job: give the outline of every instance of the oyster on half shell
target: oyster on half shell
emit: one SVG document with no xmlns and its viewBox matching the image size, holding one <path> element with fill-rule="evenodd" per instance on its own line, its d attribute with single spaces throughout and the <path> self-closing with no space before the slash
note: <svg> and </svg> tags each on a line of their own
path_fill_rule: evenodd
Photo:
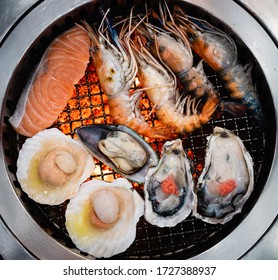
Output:
<svg viewBox="0 0 278 280">
<path fill-rule="evenodd" d="M 119 125 L 90 125 L 78 128 L 75 131 L 78 137 L 85 147 L 99 160 L 110 167 L 115 171 L 128 179 L 140 183 L 144 182 L 147 171 L 149 167 L 158 165 L 158 157 L 156 153 L 148 143 L 139 135 L 131 129 L 125 126 Z"/>
<path fill-rule="evenodd" d="M 241 212 L 243 206 L 249 197 L 253 189 L 254 181 L 254 175 L 252 158 L 244 146 L 240 138 L 230 131 L 220 127 L 215 127 L 212 135 L 208 137 L 208 142 L 207 151 L 204 168 L 199 178 L 197 186 L 195 200 L 196 202 L 193 211 L 193 215 L 200 218 L 206 222 L 215 224 L 219 223 L 223 224 L 231 220 L 235 214 Z"/>
<path fill-rule="evenodd" d="M 162 156 L 157 166 L 149 169 L 144 187 L 145 201 L 145 219 L 150 223 L 162 227 L 173 227 L 183 220 L 190 214 L 193 207 L 194 198 L 193 189 L 194 185 L 191 170 L 190 162 L 186 154 L 183 149 L 181 139 L 177 139 L 175 140 L 166 142 L 163 147 Z"/>
</svg>

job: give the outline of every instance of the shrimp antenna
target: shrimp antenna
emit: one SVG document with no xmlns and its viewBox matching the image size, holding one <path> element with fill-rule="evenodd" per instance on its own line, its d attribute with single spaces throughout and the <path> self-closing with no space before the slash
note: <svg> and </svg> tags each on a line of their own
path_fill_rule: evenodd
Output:
<svg viewBox="0 0 278 280">
<path fill-rule="evenodd" d="M 109 13 L 110 9 L 107 9 L 105 13 L 104 9 L 102 5 L 100 6 L 99 7 L 99 11 L 103 19 L 100 26 L 103 26 L 103 23 L 104 21 L 108 29 L 110 36 L 112 39 L 115 45 L 120 48 L 119 44 L 118 35 L 116 31 L 113 27 L 114 23 L 114 21 L 111 15 L 109 15 Z"/>
<path fill-rule="evenodd" d="M 194 29 L 198 30 L 202 32 L 204 31 L 212 34 L 217 35 L 223 38 L 224 37 L 233 48 L 236 53 L 237 49 L 234 41 L 231 37 L 221 30 L 212 25 L 206 21 L 205 20 L 190 16 L 185 14 L 183 10 L 179 7 L 175 5 L 175 9 L 176 17 L 181 23 L 185 25 L 185 26 L 189 31 Z"/>
</svg>

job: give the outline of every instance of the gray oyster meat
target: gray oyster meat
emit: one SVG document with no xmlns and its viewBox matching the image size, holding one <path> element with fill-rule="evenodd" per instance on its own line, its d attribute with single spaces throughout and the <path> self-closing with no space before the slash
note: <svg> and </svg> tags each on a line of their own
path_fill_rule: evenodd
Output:
<svg viewBox="0 0 278 280">
<path fill-rule="evenodd" d="M 199 178 L 195 192 L 195 200 L 193 212 L 194 216 L 203 220 L 209 223 L 216 224 L 218 223 L 223 224 L 231 220 L 237 213 L 241 212 L 243 206 L 249 197 L 253 189 L 254 183 L 253 161 L 250 155 L 244 146 L 240 138 L 230 131 L 220 127 L 215 127 L 212 135 L 208 137 L 208 142 L 207 151 L 204 168 Z"/>
<path fill-rule="evenodd" d="M 161 159 L 156 167 L 150 168 L 147 174 L 144 187 L 145 201 L 145 211 L 144 215 L 146 220 L 152 224 L 161 227 L 172 227 L 183 221 L 192 211 L 194 199 L 193 189 L 194 185 L 191 170 L 190 162 L 182 146 L 182 143 L 180 139 L 166 142 L 163 147 Z"/>
</svg>

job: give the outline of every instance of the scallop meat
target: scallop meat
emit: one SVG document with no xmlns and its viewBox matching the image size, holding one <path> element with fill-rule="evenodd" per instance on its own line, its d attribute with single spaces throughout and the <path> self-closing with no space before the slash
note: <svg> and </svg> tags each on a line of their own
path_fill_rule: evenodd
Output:
<svg viewBox="0 0 278 280">
<path fill-rule="evenodd" d="M 65 135 L 59 130 L 55 128 L 51 128 L 42 131 L 27 139 L 19 152 L 17 163 L 17 177 L 23 191 L 33 200 L 41 204 L 58 205 L 71 198 L 76 195 L 81 184 L 92 174 L 95 167 L 94 161 L 92 156 L 83 146 L 80 142 Z"/>
<path fill-rule="evenodd" d="M 120 178 L 111 182 L 107 182 L 96 179 L 83 183 L 77 196 L 71 199 L 67 207 L 65 215 L 66 217 L 66 228 L 73 242 L 78 249 L 91 255 L 97 258 L 108 258 L 123 252 L 127 250 L 134 241 L 136 236 L 136 226 L 139 219 L 143 214 L 144 210 L 144 204 L 143 200 L 137 192 L 132 187 L 128 180 L 124 178 Z"/>
</svg>

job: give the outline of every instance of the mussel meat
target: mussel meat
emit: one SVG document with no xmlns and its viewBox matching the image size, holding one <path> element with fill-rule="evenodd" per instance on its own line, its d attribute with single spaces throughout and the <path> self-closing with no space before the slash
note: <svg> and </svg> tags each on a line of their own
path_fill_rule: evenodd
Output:
<svg viewBox="0 0 278 280">
<path fill-rule="evenodd" d="M 77 128 L 75 131 L 79 139 L 96 158 L 113 169 L 115 171 L 128 179 L 139 183 L 143 183 L 148 169 L 152 166 L 156 166 L 158 162 L 158 157 L 156 153 L 152 148 L 141 136 L 131 129 L 125 126 L 119 125 L 91 125 Z"/>
</svg>

